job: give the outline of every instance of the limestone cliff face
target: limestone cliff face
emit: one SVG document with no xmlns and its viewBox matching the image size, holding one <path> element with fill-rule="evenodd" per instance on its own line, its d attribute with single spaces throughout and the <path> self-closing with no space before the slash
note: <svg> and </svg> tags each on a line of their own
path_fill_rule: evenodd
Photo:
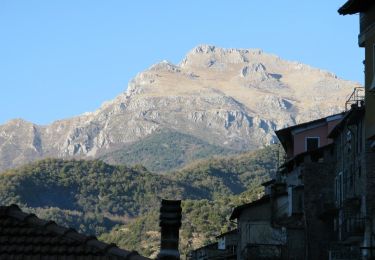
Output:
<svg viewBox="0 0 375 260">
<path fill-rule="evenodd" d="M 164 61 L 154 65 L 147 70 L 139 74 L 130 82 L 126 91 L 111 101 L 105 103 L 97 111 L 72 118 L 55 122 L 47 126 L 40 126 L 21 120 L 13 120 L 0 127 L 0 170 L 16 166 L 42 157 L 96 157 L 109 151 L 122 148 L 151 134 L 157 130 L 168 129 L 192 135 L 217 145 L 239 150 L 253 149 L 276 141 L 273 131 L 286 126 L 314 119 L 341 111 L 348 95 L 358 84 L 340 79 L 331 73 L 296 62 L 285 61 L 274 55 L 264 53 L 260 50 L 226 49 L 205 45 L 201 45 L 190 51 L 181 63 L 177 65 Z"/>
</svg>

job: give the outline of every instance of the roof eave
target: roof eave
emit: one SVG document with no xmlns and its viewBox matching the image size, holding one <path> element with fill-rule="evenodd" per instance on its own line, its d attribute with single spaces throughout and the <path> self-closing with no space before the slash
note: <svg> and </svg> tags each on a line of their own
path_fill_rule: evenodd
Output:
<svg viewBox="0 0 375 260">
<path fill-rule="evenodd" d="M 356 0 L 348 0 L 343 6 L 338 9 L 338 13 L 341 15 L 352 15 L 358 13 L 367 11 L 374 3 L 370 0 L 360 0 L 362 1 Z"/>
</svg>

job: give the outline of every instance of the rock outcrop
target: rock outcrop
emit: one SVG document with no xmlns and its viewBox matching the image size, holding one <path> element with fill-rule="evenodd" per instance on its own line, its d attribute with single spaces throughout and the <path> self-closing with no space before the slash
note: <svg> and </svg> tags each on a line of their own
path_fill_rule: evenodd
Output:
<svg viewBox="0 0 375 260">
<path fill-rule="evenodd" d="M 0 126 L 0 170 L 12 167 L 44 157 L 78 158 L 94 158 L 114 150 L 123 148 L 132 143 L 152 134 L 157 130 L 168 129 L 197 137 L 213 144 L 237 150 L 251 150 L 276 141 L 274 133 L 275 129 L 329 115 L 342 110 L 347 96 L 359 84 L 340 79 L 331 73 L 302 64 L 283 60 L 276 56 L 257 50 L 224 49 L 213 46 L 201 45 L 190 51 L 180 64 L 176 65 L 166 61 L 153 65 L 147 70 L 137 75 L 129 84 L 127 90 L 111 101 L 105 103 L 96 111 L 73 118 L 57 121 L 47 126 L 40 126 L 17 119 Z"/>
</svg>

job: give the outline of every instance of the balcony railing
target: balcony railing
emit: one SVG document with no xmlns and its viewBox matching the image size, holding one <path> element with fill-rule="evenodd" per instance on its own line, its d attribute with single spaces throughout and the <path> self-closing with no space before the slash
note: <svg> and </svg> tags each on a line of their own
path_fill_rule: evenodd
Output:
<svg viewBox="0 0 375 260">
<path fill-rule="evenodd" d="M 341 226 L 341 238 L 343 241 L 349 239 L 351 239 L 357 237 L 362 237 L 364 232 L 365 226 L 365 218 L 354 217 L 352 218 L 345 218 Z"/>
<path fill-rule="evenodd" d="M 361 258 L 360 249 L 357 247 L 353 247 L 342 245 L 334 245 L 333 247 L 332 245 L 329 251 L 329 260 L 357 260 Z"/>
<path fill-rule="evenodd" d="M 352 105 L 356 105 L 359 107 L 360 107 L 364 104 L 365 96 L 365 89 L 362 87 L 356 87 L 352 93 L 347 99 L 346 103 L 345 104 L 345 110 L 348 111 L 350 110 Z"/>
</svg>

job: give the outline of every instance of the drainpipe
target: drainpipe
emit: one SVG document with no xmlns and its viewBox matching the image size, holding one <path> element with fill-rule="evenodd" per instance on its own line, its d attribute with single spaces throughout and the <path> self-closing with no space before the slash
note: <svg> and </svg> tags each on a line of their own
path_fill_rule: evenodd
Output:
<svg viewBox="0 0 375 260">
<path fill-rule="evenodd" d="M 181 204 L 181 200 L 162 200 L 160 211 L 160 222 L 159 224 L 161 228 L 161 246 L 160 251 L 157 257 L 158 260 L 180 260 L 180 255 L 178 247 L 179 245 L 179 230 L 181 226 L 182 211 Z"/>
</svg>

